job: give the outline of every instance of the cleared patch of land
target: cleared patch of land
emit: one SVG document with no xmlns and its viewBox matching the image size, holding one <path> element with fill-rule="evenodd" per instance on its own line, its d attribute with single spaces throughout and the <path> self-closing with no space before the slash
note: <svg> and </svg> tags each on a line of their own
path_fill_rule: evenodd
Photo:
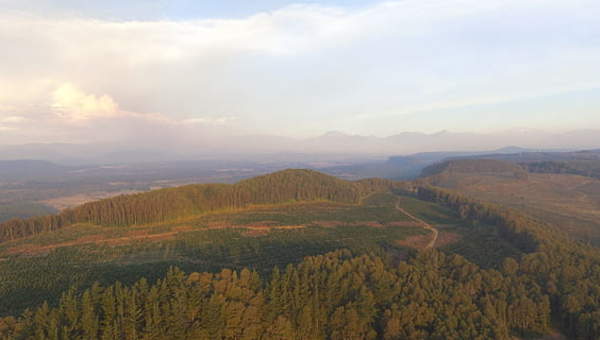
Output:
<svg viewBox="0 0 600 340">
<path fill-rule="evenodd" d="M 380 197 L 374 196 L 378 201 L 366 201 L 364 205 L 358 205 L 323 202 L 313 202 L 257 207 L 230 213 L 214 213 L 170 224 L 139 226 L 126 228 L 122 227 L 106 227 L 87 225 L 75 225 L 61 230 L 3 244 L 0 247 L 0 254 L 13 255 L 30 255 L 44 254 L 54 249 L 91 244 L 98 245 L 123 245 L 138 242 L 157 242 L 175 239 L 176 235 L 192 231 L 228 229 L 240 230 L 242 236 L 261 236 L 273 231 L 302 229 L 306 227 L 323 228 L 356 227 L 385 228 L 414 228 L 420 226 L 404 213 L 397 210 L 391 205 L 395 197 L 391 196 Z"/>
</svg>

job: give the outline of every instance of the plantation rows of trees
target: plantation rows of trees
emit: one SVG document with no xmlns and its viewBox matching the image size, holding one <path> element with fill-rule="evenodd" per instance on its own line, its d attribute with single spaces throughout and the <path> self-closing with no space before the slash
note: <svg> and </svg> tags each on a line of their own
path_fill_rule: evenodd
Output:
<svg viewBox="0 0 600 340">
<path fill-rule="evenodd" d="M 600 250 L 570 240 L 553 228 L 509 210 L 471 200 L 452 192 L 420 183 L 393 183 L 382 180 L 346 182 L 308 171 L 288 171 L 273 175 L 260 177 L 233 185 L 191 186 L 97 202 L 97 211 L 87 207 L 80 220 L 99 224 L 120 225 L 166 220 L 200 212 L 297 200 L 329 200 L 356 204 L 371 191 L 391 189 L 451 208 L 468 224 L 495 226 L 502 238 L 520 251 L 523 255 L 505 259 L 498 269 L 484 269 L 458 255 L 447 255 L 435 250 L 425 251 L 401 262 L 372 254 L 359 256 L 343 250 L 304 259 L 302 263 L 260 274 L 249 269 L 237 271 L 223 270 L 218 274 L 194 273 L 187 275 L 176 269 L 170 270 L 166 277 L 153 283 L 144 279 L 132 285 L 115 284 L 107 287 L 96 285 L 83 292 L 72 289 L 65 293 L 57 306 L 42 305 L 17 317 L 8 317 L 0 320 L 0 338 L 9 339 L 510 339 L 514 336 L 532 337 L 548 333 L 555 325 L 570 339 L 600 339 Z M 129 220 L 128 213 L 141 220 Z"/>
<path fill-rule="evenodd" d="M 194 273 L 187 275 L 176 269 L 171 269 L 164 279 L 152 284 L 143 279 L 129 287 L 118 284 L 107 287 L 95 285 L 81 294 L 71 290 L 64 294 L 58 307 L 52 308 L 46 304 L 17 318 L 9 317 L 0 321 L 0 336 L 4 339 L 293 339 L 510 339 L 512 334 L 523 335 L 544 334 L 550 326 L 550 300 L 532 276 L 520 275 L 516 260 L 507 260 L 502 271 L 481 269 L 457 255 L 448 256 L 436 251 L 425 252 L 409 261 L 392 267 L 376 256 L 353 256 L 347 251 L 337 251 L 326 255 L 306 258 L 300 265 L 289 265 L 284 270 L 274 269 L 270 278 L 263 278 L 258 273 L 245 269 L 238 272 L 225 269 L 218 274 Z"/>
<path fill-rule="evenodd" d="M 527 173 L 524 168 L 517 164 L 501 160 L 487 159 L 457 159 L 455 160 L 450 160 L 434 164 L 427 167 L 422 170 L 421 176 L 424 177 L 439 175 L 446 173 L 467 173 L 486 174 L 484 173 L 504 174 L 509 176 L 523 179 L 527 179 Z"/>
<path fill-rule="evenodd" d="M 393 228 L 372 228 L 361 226 L 341 226 L 337 227 L 307 227 L 301 231 L 293 230 L 272 231 L 259 237 L 243 236 L 245 230 L 229 228 L 183 233 L 174 240 L 158 242 L 140 242 L 118 246 L 102 245 L 103 244 L 59 248 L 45 255 L 12 257 L 0 262 L 0 316 L 16 315 L 28 308 L 35 307 L 46 301 L 51 305 L 55 305 L 63 292 L 74 284 L 79 288 L 89 288 L 96 280 L 107 286 L 117 281 L 127 284 L 131 284 L 143 277 L 151 281 L 161 278 L 169 266 L 175 266 L 187 272 L 217 272 L 224 268 L 240 270 L 246 267 L 268 275 L 275 265 L 283 267 L 290 263 L 299 263 L 307 256 L 318 255 L 341 249 L 349 249 L 355 254 L 375 253 L 383 257 L 405 252 L 396 245 L 395 241 L 424 231 L 420 228 L 397 227 Z"/>
<path fill-rule="evenodd" d="M 556 230 L 548 226 L 513 212 L 493 205 L 476 202 L 446 190 L 428 186 L 419 186 L 412 189 L 420 198 L 447 205 L 459 212 L 462 217 L 471 222 L 483 221 L 497 225 L 502 236 L 527 253 L 513 265 L 513 271 L 519 275 L 530 278 L 543 288 L 543 293 L 549 296 L 552 314 L 562 330 L 572 339 L 600 339 L 600 250 L 569 240 Z"/>
<path fill-rule="evenodd" d="M 287 170 L 242 181 L 234 185 L 220 184 L 203 184 L 164 189 L 133 195 L 125 195 L 85 204 L 81 206 L 63 211 L 60 214 L 26 219 L 15 219 L 0 224 L 0 242 L 20 238 L 54 230 L 77 223 L 88 223 L 111 226 L 126 226 L 162 222 L 213 211 L 239 209 L 252 205 L 284 203 L 294 201 L 306 201 L 325 200 L 346 203 L 358 203 L 361 198 L 373 192 L 389 188 L 394 184 L 390 181 L 377 179 L 354 182 L 345 181 L 310 170 Z"/>
<path fill-rule="evenodd" d="M 530 172 L 535 173 L 546 173 L 569 174 L 600 178 L 600 161 L 596 160 L 580 160 L 574 161 L 542 161 L 538 162 L 522 163 L 521 166 L 525 168 Z"/>
</svg>

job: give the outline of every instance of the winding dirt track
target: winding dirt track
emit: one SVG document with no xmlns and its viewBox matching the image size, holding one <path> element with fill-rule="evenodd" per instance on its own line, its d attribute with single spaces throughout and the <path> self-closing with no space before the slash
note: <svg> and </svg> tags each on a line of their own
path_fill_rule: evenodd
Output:
<svg viewBox="0 0 600 340">
<path fill-rule="evenodd" d="M 396 205 L 396 209 L 400 211 L 416 222 L 420 225 L 425 229 L 429 230 L 433 233 L 432 240 L 428 243 L 424 249 L 430 249 L 434 247 L 436 242 L 438 238 L 439 233 L 437 229 L 428 223 L 417 217 L 408 212 L 400 206 L 400 205 L 399 201 Z"/>
</svg>

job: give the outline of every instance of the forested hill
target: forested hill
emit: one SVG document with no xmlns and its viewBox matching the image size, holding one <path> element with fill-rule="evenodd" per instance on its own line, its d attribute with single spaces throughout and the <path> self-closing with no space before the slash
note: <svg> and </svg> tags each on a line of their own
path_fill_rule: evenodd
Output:
<svg viewBox="0 0 600 340">
<path fill-rule="evenodd" d="M 484 174 L 488 173 L 497 174 L 504 174 L 517 177 L 527 176 L 527 172 L 517 164 L 511 162 L 489 159 L 458 159 L 454 160 L 449 160 L 426 167 L 422 172 L 422 177 L 426 177 L 453 173 L 476 174 Z"/>
<path fill-rule="evenodd" d="M 67 210 L 55 215 L 25 219 L 15 219 L 0 224 L 0 242 L 28 236 L 78 223 L 90 223 L 99 225 L 124 226 L 161 222 L 214 211 L 244 208 L 252 205 L 273 204 L 295 201 L 306 201 L 325 200 L 344 203 L 358 203 L 362 197 L 372 192 L 390 189 L 394 184 L 390 181 L 377 179 L 363 180 L 356 182 L 345 181 L 312 170 L 285 170 L 276 173 L 260 176 L 233 184 L 200 184 L 164 189 L 131 195 L 125 195 L 89 203 Z"/>
<path fill-rule="evenodd" d="M 494 226 L 502 237 L 523 251 L 522 256 L 505 258 L 498 269 L 484 269 L 460 256 L 436 250 L 423 251 L 399 263 L 373 254 L 357 255 L 343 249 L 320 256 L 306 257 L 303 262 L 286 266 L 284 270 L 276 266 L 267 276 L 246 268 L 239 271 L 224 269 L 217 273 L 185 273 L 172 268 L 164 279 L 154 282 L 143 279 L 132 285 L 115 284 L 108 286 L 96 284 L 80 293 L 76 286 L 65 292 L 57 306 L 44 304 L 19 316 L 0 319 L 0 338 L 7 339 L 311 339 L 335 340 L 362 339 L 537 339 L 551 334 L 555 326 L 569 339 L 600 339 L 600 254 L 597 249 L 566 240 L 545 225 L 501 207 L 473 201 L 457 193 L 429 186 L 414 186 L 414 197 L 448 206 L 474 228 Z"/>
</svg>

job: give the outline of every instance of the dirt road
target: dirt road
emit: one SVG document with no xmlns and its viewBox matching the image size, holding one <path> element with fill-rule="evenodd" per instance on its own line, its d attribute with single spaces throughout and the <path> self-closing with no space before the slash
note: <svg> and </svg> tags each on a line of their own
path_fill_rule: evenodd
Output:
<svg viewBox="0 0 600 340">
<path fill-rule="evenodd" d="M 431 231 L 433 235 L 432 240 L 428 243 L 424 249 L 430 249 L 434 247 L 436 242 L 438 238 L 439 233 L 437 229 L 428 223 L 417 217 L 408 212 L 404 209 L 397 203 L 396 205 L 396 209 L 397 209 L 403 213 L 423 227 L 423 228 Z"/>
</svg>

